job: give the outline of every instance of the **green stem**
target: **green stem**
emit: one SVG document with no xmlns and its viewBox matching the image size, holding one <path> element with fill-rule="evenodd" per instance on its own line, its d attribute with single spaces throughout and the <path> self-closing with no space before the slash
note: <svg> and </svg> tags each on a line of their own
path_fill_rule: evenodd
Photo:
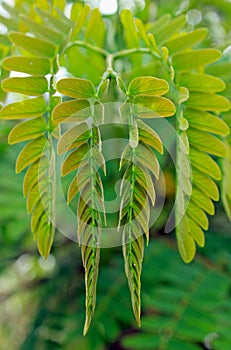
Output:
<svg viewBox="0 0 231 350">
<path fill-rule="evenodd" d="M 90 44 L 83 41 L 76 41 L 66 47 L 63 52 L 63 54 L 69 50 L 71 48 L 76 46 L 78 47 L 82 47 L 88 49 L 90 51 L 100 54 L 106 58 L 106 57 L 111 54 L 107 51 L 101 48 Z"/>
<path fill-rule="evenodd" d="M 135 48 L 124 50 L 119 51 L 114 53 L 111 53 L 106 50 L 96 46 L 90 44 L 83 41 L 76 41 L 64 48 L 63 54 L 69 50 L 71 48 L 76 46 L 85 48 L 92 52 L 97 53 L 101 55 L 105 58 L 107 62 L 107 66 L 109 69 L 113 69 L 113 61 L 121 58 L 135 54 L 139 54 L 140 53 L 152 55 L 154 57 L 159 60 L 161 60 L 161 56 L 157 53 L 153 51 L 148 48 Z"/>
</svg>

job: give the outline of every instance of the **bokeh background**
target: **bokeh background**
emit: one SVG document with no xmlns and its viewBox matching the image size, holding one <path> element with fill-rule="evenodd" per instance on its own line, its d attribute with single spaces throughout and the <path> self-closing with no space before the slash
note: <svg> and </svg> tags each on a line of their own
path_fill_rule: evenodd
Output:
<svg viewBox="0 0 231 350">
<path fill-rule="evenodd" d="M 208 349 L 221 350 L 231 350 L 231 226 L 220 202 L 216 207 L 216 214 L 210 221 L 210 228 L 206 235 L 206 247 L 199 250 L 193 263 L 186 265 L 182 262 L 177 251 L 174 233 L 164 234 L 164 225 L 173 205 L 174 187 L 174 167 L 163 167 L 167 191 L 164 208 L 158 220 L 151 230 L 151 240 L 145 254 L 142 278 L 142 328 L 137 330 L 132 313 L 128 288 L 124 272 L 123 261 L 120 247 L 102 250 L 101 266 L 97 294 L 97 307 L 90 331 L 86 337 L 82 336 L 85 313 L 85 298 L 84 275 L 79 248 L 76 244 L 57 232 L 51 256 L 45 261 L 39 256 L 29 228 L 29 219 L 26 214 L 25 203 L 22 194 L 22 175 L 15 175 L 14 166 L 18 151 L 17 146 L 7 146 L 7 135 L 13 123 L 1 121 L 0 128 L 0 350 L 27 350 L 73 349 L 86 350 L 121 350 L 125 349 L 192 350 Z M 169 12 L 173 17 L 184 12 L 187 16 L 188 27 L 192 29 L 202 26 L 209 27 L 209 34 L 204 44 L 221 49 L 223 53 L 223 67 L 218 74 L 225 79 L 227 86 L 225 93 L 230 99 L 231 83 L 231 1 L 223 0 L 145 1 L 141 0 L 97 1 L 84 1 L 94 7 L 99 7 L 113 30 L 113 35 L 120 35 L 120 25 L 117 17 L 121 9 L 128 8 L 145 22 L 152 21 Z M 1 34 L 7 32 L 1 17 L 7 17 L 11 15 L 0 5 Z M 115 197 L 115 188 L 112 180 L 107 186 L 108 199 Z M 95 68 L 88 65 L 88 76 L 94 80 Z M 117 45 L 112 36 L 107 45 L 111 49 Z M 75 74 L 80 76 L 86 67 L 81 66 Z M 113 164 L 109 165 L 109 171 L 113 179 Z M 72 2 L 66 8 L 67 13 L 71 10 Z M 14 6 L 13 0 L 5 3 Z M 216 68 L 212 67 L 213 74 L 217 74 Z M 34 2 L 27 0 L 28 5 Z M 132 74 L 137 74 L 137 68 Z M 0 43 L 0 55 L 2 51 Z"/>
</svg>

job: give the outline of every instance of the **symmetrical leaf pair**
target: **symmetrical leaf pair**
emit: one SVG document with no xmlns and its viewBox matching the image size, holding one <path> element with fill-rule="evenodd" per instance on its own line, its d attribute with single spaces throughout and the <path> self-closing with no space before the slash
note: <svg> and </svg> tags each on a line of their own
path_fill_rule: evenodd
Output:
<svg viewBox="0 0 231 350">
<path fill-rule="evenodd" d="M 125 104 L 121 106 L 121 112 L 122 118 L 128 122 L 129 128 L 129 143 L 125 148 L 121 158 L 120 167 L 127 166 L 123 176 L 120 190 L 122 194 L 120 214 L 120 224 L 123 228 L 123 251 L 125 263 L 125 269 L 131 293 L 133 309 L 138 325 L 140 324 L 140 282 L 144 245 L 143 233 L 145 233 L 148 242 L 149 234 L 150 207 L 148 197 L 154 207 L 155 201 L 155 192 L 152 177 L 158 178 L 159 174 L 159 164 L 156 156 L 153 150 L 163 153 L 163 145 L 157 133 L 151 128 L 138 118 L 172 116 L 175 112 L 175 107 L 169 99 L 159 96 L 168 93 L 169 86 L 166 81 L 152 77 L 142 77 L 133 79 L 129 85 L 127 92 L 127 98 Z"/>
<path fill-rule="evenodd" d="M 100 111 L 101 113 L 100 118 L 103 119 L 103 107 L 97 104 L 96 93 L 94 85 L 89 80 L 70 78 L 60 80 L 57 84 L 58 91 L 67 96 L 75 99 L 60 104 L 53 110 L 53 119 L 55 123 L 63 123 L 73 121 L 75 125 L 68 129 L 61 137 L 58 143 L 58 152 L 61 154 L 69 152 L 62 165 L 62 175 L 65 176 L 75 170 L 76 174 L 68 188 L 67 201 L 69 203 L 79 194 L 77 214 L 78 224 L 78 239 L 82 246 L 82 257 L 85 270 L 86 292 L 86 320 L 84 330 L 84 334 L 87 332 L 94 312 L 96 300 L 96 288 L 100 256 L 100 248 L 102 220 L 101 216 L 104 214 L 105 220 L 104 197 L 104 193 L 99 167 L 106 173 L 105 162 L 101 150 L 101 139 L 99 127 L 96 124 Z M 90 117 L 90 123 L 86 122 Z"/>
</svg>

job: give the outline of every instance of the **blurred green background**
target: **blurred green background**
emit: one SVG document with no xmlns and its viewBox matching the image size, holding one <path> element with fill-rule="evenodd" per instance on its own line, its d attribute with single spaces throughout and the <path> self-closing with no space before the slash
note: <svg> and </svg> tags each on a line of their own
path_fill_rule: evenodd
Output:
<svg viewBox="0 0 231 350">
<path fill-rule="evenodd" d="M 163 228 L 171 208 L 174 182 L 173 169 L 166 169 L 167 196 L 166 204 L 158 221 L 151 230 L 151 241 L 145 252 L 142 279 L 142 328 L 137 330 L 133 317 L 127 283 L 124 273 L 123 260 L 120 248 L 102 250 L 102 254 L 97 296 L 97 307 L 91 328 L 87 336 L 82 336 L 85 313 L 85 297 L 84 276 L 79 247 L 61 234 L 57 233 L 51 256 L 46 262 L 38 255 L 29 226 L 29 219 L 26 214 L 25 203 L 22 194 L 22 175 L 15 175 L 14 164 L 19 149 L 7 146 L 7 135 L 12 125 L 8 122 L 0 123 L 0 310 L 0 349 L 43 350 L 48 349 L 113 350 L 120 349 L 197 350 L 202 349 L 231 350 L 231 244 L 230 225 L 220 202 L 217 206 L 216 216 L 210 219 L 210 229 L 206 234 L 206 246 L 203 250 L 199 249 L 195 261 L 188 266 L 183 263 L 178 255 L 174 233 L 165 236 Z M 224 53 L 224 61 L 230 65 L 231 59 L 230 32 L 231 14 L 231 2 L 223 0 L 145 1 L 140 0 L 100 1 L 85 1 L 99 7 L 118 35 L 120 31 L 117 22 L 118 12 L 123 8 L 129 8 L 146 23 L 168 12 L 173 16 L 186 12 L 189 27 L 205 26 L 209 28 L 209 35 L 205 45 L 220 48 Z M 226 95 L 230 98 L 231 70 L 222 74 L 227 84 Z M 115 196 L 114 187 L 109 184 L 107 189 Z M 4 26 L 1 29 L 4 34 Z"/>
</svg>

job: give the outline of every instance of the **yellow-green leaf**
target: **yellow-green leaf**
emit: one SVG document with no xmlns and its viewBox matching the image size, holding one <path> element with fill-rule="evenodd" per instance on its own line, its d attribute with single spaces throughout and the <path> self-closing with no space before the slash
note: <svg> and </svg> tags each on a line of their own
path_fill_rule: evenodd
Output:
<svg viewBox="0 0 231 350">
<path fill-rule="evenodd" d="M 169 99 L 162 97 L 141 95 L 136 97 L 134 103 L 135 103 L 134 108 L 135 113 L 141 118 L 153 118 L 166 117 L 171 116 L 175 114 L 175 106 Z"/>
<path fill-rule="evenodd" d="M 56 89 L 61 93 L 66 96 L 72 97 L 75 98 L 89 98 L 96 97 L 96 93 L 95 88 L 91 81 L 85 79 L 75 78 L 65 78 L 60 80 L 59 80 L 56 85 Z"/>
<path fill-rule="evenodd" d="M 23 72 L 24 73 L 35 75 L 45 75 L 49 73 L 50 73 L 51 69 L 49 60 L 44 58 L 27 57 L 19 56 L 13 56 L 5 58 L 2 62 L 2 65 L 4 69 L 11 71 Z"/>
<path fill-rule="evenodd" d="M 23 149 L 20 153 L 17 159 L 16 166 L 16 173 L 20 173 L 23 170 L 28 166 L 33 163 L 41 157 L 43 152 L 44 152 L 44 148 L 46 144 L 47 140 L 44 136 L 42 136 L 38 138 L 29 142 Z"/>
<path fill-rule="evenodd" d="M 66 17 L 61 19 L 54 16 L 54 15 L 47 11 L 45 11 L 38 7 L 36 7 L 35 10 L 45 23 L 51 28 L 67 36 L 71 28 L 71 23 Z"/>
<path fill-rule="evenodd" d="M 9 120 L 29 118 L 36 118 L 41 116 L 46 112 L 47 106 L 45 101 L 43 97 L 36 97 L 38 98 L 34 98 L 17 102 L 12 103 L 7 105 L 0 110 L 0 118 Z"/>
<path fill-rule="evenodd" d="M 87 123 L 81 123 L 76 126 L 73 127 L 65 132 L 59 140 L 58 145 L 58 152 L 59 154 L 63 154 L 67 152 L 67 151 L 80 146 L 84 143 L 87 142 L 90 137 L 90 132 Z"/>
<path fill-rule="evenodd" d="M 141 280 L 140 282 L 141 275 L 142 265 L 144 250 L 144 241 L 143 236 L 137 237 L 139 238 L 134 239 L 134 232 L 133 237 L 134 240 L 130 242 L 132 234 L 131 233 L 131 225 L 126 225 L 125 227 L 123 241 L 123 253 L 125 265 L 125 270 L 128 281 L 129 287 L 131 294 L 132 306 L 133 310 L 138 326 L 140 326 L 140 316 L 141 304 L 140 298 Z"/>
<path fill-rule="evenodd" d="M 172 64 L 175 70 L 184 71 L 190 70 L 204 66 L 205 66 L 216 61 L 221 57 L 221 53 L 219 50 L 210 48 L 208 49 L 201 49 L 184 52 L 175 54 L 172 59 Z"/>
<path fill-rule="evenodd" d="M 151 76 L 143 76 L 145 77 L 140 77 L 133 79 L 130 83 L 128 88 L 127 95 L 132 95 L 134 96 L 142 94 L 143 95 L 154 95 L 152 96 L 158 95 L 162 95 L 167 93 L 169 89 L 169 85 L 168 84 L 165 80 L 156 78 Z"/>
<path fill-rule="evenodd" d="M 188 218 L 188 222 L 189 226 L 190 234 L 192 237 L 200 247 L 204 247 L 205 243 L 205 238 L 204 233 L 200 226 L 194 221 L 189 217 Z"/>
<path fill-rule="evenodd" d="M 17 32 L 9 32 L 9 37 L 13 44 L 39 57 L 55 58 L 56 54 L 56 47 L 51 43 L 49 41 L 36 38 L 30 37 L 24 34 Z"/>
<path fill-rule="evenodd" d="M 186 108 L 184 112 L 184 116 L 186 117 L 189 122 L 190 126 L 196 129 L 203 131 L 205 131 L 219 135 L 226 136 L 229 134 L 230 130 L 228 126 L 222 119 L 207 112 L 196 109 L 188 108 Z"/>
<path fill-rule="evenodd" d="M 98 46 L 102 47 L 104 43 L 105 31 L 105 25 L 100 12 L 98 8 L 96 8 L 91 11 L 91 14 L 89 20 L 88 20 L 86 29 L 85 33 L 85 37 L 86 41 L 92 42 L 96 44 Z"/>
<path fill-rule="evenodd" d="M 214 92 L 218 92 L 224 90 L 225 88 L 225 83 L 220 79 L 216 77 L 210 75 L 197 73 L 185 73 L 180 76 L 179 82 L 180 80 L 180 85 L 187 87 L 190 91 Z"/>
<path fill-rule="evenodd" d="M 127 46 L 127 47 L 131 48 L 135 47 L 139 47 L 139 36 L 137 32 L 135 27 L 134 20 L 133 16 L 130 10 L 126 9 L 124 9 L 121 13 L 120 17 L 121 19 L 122 24 L 125 30 L 125 38 Z"/>
<path fill-rule="evenodd" d="M 197 43 L 201 41 L 206 37 L 208 33 L 208 29 L 206 28 L 200 28 L 188 33 L 181 33 L 177 36 L 172 39 L 165 42 L 165 45 L 172 54 L 186 49 L 191 47 Z"/>
<path fill-rule="evenodd" d="M 165 25 L 162 29 L 162 30 L 157 33 L 156 34 L 155 36 L 157 43 L 162 43 L 169 39 L 170 38 L 184 26 L 186 22 L 186 16 L 184 15 L 183 15 L 176 17 L 176 18 Z"/>
<path fill-rule="evenodd" d="M 191 201 L 190 202 L 187 208 L 187 213 L 191 218 L 193 220 L 205 230 L 208 230 L 209 224 L 209 222 L 207 216 L 204 211 Z"/>
<path fill-rule="evenodd" d="M 23 194 L 25 198 L 26 196 L 30 190 L 35 184 L 37 181 L 38 183 L 39 178 L 45 174 L 48 169 L 49 164 L 48 163 L 48 159 L 45 157 L 41 157 L 43 158 L 39 159 L 30 166 L 27 171 L 24 177 L 23 186 Z"/>
<path fill-rule="evenodd" d="M 44 219 L 40 221 L 40 222 L 35 233 L 38 248 L 40 255 L 46 259 L 49 255 L 52 245 L 54 237 L 55 229 L 55 228 L 47 217 L 48 216 L 44 216 Z"/>
<path fill-rule="evenodd" d="M 12 129 L 8 137 L 8 140 L 9 144 L 13 144 L 25 141 L 36 138 L 43 135 L 47 128 L 45 118 L 41 117 L 42 118 L 37 118 L 34 120 L 28 120 L 17 125 Z"/>
<path fill-rule="evenodd" d="M 191 128 L 187 130 L 187 134 L 191 145 L 196 148 L 203 152 L 204 152 L 221 157 L 225 157 L 227 154 L 227 150 L 223 142 L 216 137 L 206 132 L 201 131 Z"/>
<path fill-rule="evenodd" d="M 206 196 L 203 192 L 198 189 L 194 187 L 192 193 L 190 200 L 192 200 L 196 205 L 207 213 L 211 215 L 214 215 L 215 211 L 214 205 L 210 198 Z"/>
<path fill-rule="evenodd" d="M 89 110 L 90 105 L 89 101 L 85 99 L 78 99 L 80 100 L 72 101 L 68 101 L 61 103 L 55 107 L 52 113 L 53 123 L 58 124 L 64 122 L 81 122 L 86 120 L 90 115 L 90 108 Z"/>
<path fill-rule="evenodd" d="M 81 146 L 76 150 L 72 152 L 68 156 L 64 161 L 62 165 L 62 176 L 65 176 L 73 171 L 78 169 L 80 166 L 84 166 L 88 160 L 84 158 L 89 150 L 89 146 L 86 144 L 84 144 Z"/>
<path fill-rule="evenodd" d="M 149 145 L 155 149 L 160 153 L 163 154 L 163 145 L 161 140 L 158 134 L 150 127 L 142 121 L 138 119 L 137 122 L 138 127 L 139 131 L 139 137 L 140 141 L 144 142 L 144 143 Z"/>
<path fill-rule="evenodd" d="M 208 176 L 202 172 L 194 168 L 192 170 L 192 177 L 194 186 L 198 187 L 200 191 L 204 192 L 206 196 L 207 196 L 213 200 L 216 201 L 220 200 L 219 199 L 219 191 L 217 186 L 215 182 Z"/>
<path fill-rule="evenodd" d="M 190 234 L 189 233 L 189 226 L 187 218 L 185 216 L 177 226 L 176 229 L 176 235 L 178 247 L 181 256 L 184 261 L 184 262 L 189 263 L 193 260 L 194 256 L 195 256 L 196 248 L 194 240 Z"/>
<path fill-rule="evenodd" d="M 214 179 L 219 181 L 221 178 L 221 171 L 218 165 L 210 156 L 191 147 L 190 150 L 190 159 L 192 163 L 192 165 L 202 172 L 210 176 Z"/>
<path fill-rule="evenodd" d="M 190 94 L 189 99 L 184 104 L 192 108 L 196 108 L 205 111 L 216 111 L 214 112 L 228 111 L 230 108 L 230 104 L 229 100 L 222 96 L 216 94 L 200 92 L 201 93 L 195 92 L 190 92 Z"/>
<path fill-rule="evenodd" d="M 1 86 L 4 91 L 18 93 L 30 96 L 38 96 L 42 95 L 46 92 L 48 91 L 48 83 L 46 78 L 44 77 L 36 77 L 30 76 L 32 77 L 17 77 L 7 78 L 3 80 Z"/>
<path fill-rule="evenodd" d="M 34 21 L 29 17 L 25 15 L 22 15 L 20 16 L 23 22 L 29 30 L 31 32 L 37 37 L 43 39 L 47 40 L 54 44 L 55 45 L 61 45 L 64 40 L 64 38 L 63 34 L 62 34 L 51 28 L 50 28 L 46 25 L 40 24 L 42 23 L 37 23 Z"/>
</svg>

